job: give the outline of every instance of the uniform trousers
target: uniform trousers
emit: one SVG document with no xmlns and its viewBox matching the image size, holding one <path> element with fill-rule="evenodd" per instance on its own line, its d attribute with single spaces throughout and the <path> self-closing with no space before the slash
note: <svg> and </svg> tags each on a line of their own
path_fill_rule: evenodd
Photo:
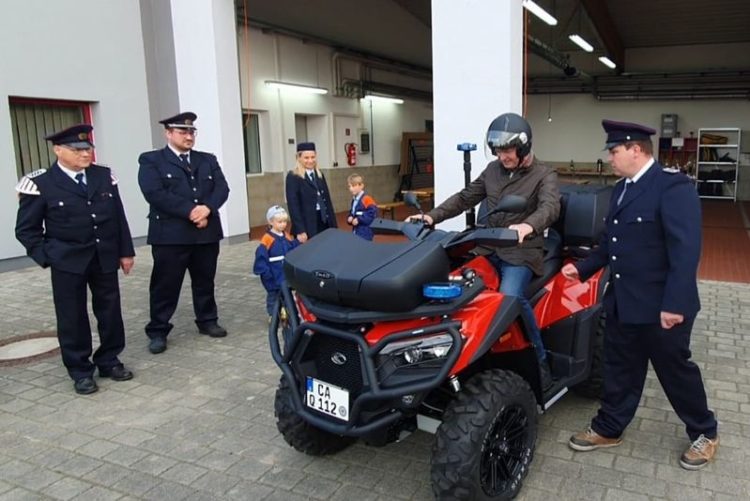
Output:
<svg viewBox="0 0 750 501">
<path fill-rule="evenodd" d="M 117 356 L 121 353 L 125 345 L 124 327 L 122 317 L 119 284 L 117 271 L 107 273 L 103 272 L 96 254 L 94 256 L 83 274 L 71 273 L 54 268 L 50 269 L 57 324 L 57 332 L 63 362 L 71 378 L 75 380 L 92 376 L 95 368 L 109 369 L 120 363 Z M 100 346 L 93 355 L 93 364 L 90 359 L 92 352 L 92 337 L 87 308 L 87 285 L 91 291 L 93 312 L 97 320 L 97 328 L 100 339 Z"/>
<path fill-rule="evenodd" d="M 663 329 L 660 324 L 620 324 L 616 311 L 606 319 L 604 353 L 604 384 L 601 406 L 591 425 L 593 430 L 604 437 L 615 438 L 621 435 L 634 416 L 640 401 L 650 360 L 657 377 L 670 403 L 680 419 L 685 423 L 687 434 L 692 442 L 702 434 L 713 439 L 717 433 L 717 424 L 714 414 L 708 408 L 706 395 L 699 367 L 690 360 L 691 354 L 689 347 L 694 317 L 689 318 L 669 329 Z"/>
<path fill-rule="evenodd" d="M 176 309 L 186 270 L 190 275 L 195 321 L 199 328 L 217 324 L 218 315 L 214 292 L 214 283 L 219 252 L 219 242 L 214 243 L 185 245 L 152 245 L 153 267 L 150 283 L 150 320 L 145 329 L 148 338 L 166 337 L 173 327 L 170 320 Z"/>
</svg>

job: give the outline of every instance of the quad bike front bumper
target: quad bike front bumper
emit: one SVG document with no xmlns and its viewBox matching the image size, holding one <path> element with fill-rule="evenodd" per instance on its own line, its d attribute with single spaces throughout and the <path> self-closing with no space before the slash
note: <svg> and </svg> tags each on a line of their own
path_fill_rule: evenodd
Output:
<svg viewBox="0 0 750 501">
<path fill-rule="evenodd" d="M 269 329 L 269 339 L 272 355 L 292 391 L 288 394 L 293 411 L 311 425 L 330 433 L 346 436 L 360 437 L 388 428 L 403 419 L 415 415 L 424 396 L 447 381 L 449 373 L 461 354 L 463 340 L 459 331 L 461 324 L 456 321 L 445 321 L 422 328 L 393 332 L 371 346 L 366 340 L 364 334 L 351 325 L 331 325 L 320 322 L 305 322 L 298 324 L 296 306 L 290 292 L 287 288 L 282 291 L 282 303 L 287 310 L 289 323 L 283 339 L 278 334 L 281 327 L 278 311 L 273 315 Z M 435 343 L 441 341 L 439 356 L 426 359 L 414 364 L 399 365 L 400 356 L 409 359 L 408 349 L 415 359 L 415 348 L 425 345 L 425 340 Z M 433 354 L 437 351 L 434 343 L 431 348 Z"/>
</svg>

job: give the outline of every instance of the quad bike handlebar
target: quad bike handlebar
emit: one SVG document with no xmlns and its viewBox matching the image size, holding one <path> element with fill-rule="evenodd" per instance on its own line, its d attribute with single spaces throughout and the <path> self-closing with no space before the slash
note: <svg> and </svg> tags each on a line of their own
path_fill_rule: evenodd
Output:
<svg viewBox="0 0 750 501">
<path fill-rule="evenodd" d="M 425 223 L 423 219 L 413 219 L 402 222 L 381 218 L 377 218 L 371 223 L 371 227 L 375 233 L 386 234 L 401 234 L 412 240 L 422 240 L 439 241 L 446 250 L 460 248 L 463 252 L 467 252 L 477 246 L 506 247 L 512 247 L 518 244 L 518 231 L 505 228 L 494 228 L 478 227 L 473 224 L 467 223 L 467 228 L 460 232 L 448 232 L 436 229 Z M 526 209 L 528 202 L 526 198 L 518 195 L 504 195 L 497 203 L 485 216 L 485 219 L 494 214 L 502 212 L 521 213 Z M 412 192 L 407 192 L 404 197 L 404 202 L 418 210 L 420 215 L 424 215 L 416 194 Z"/>
<path fill-rule="evenodd" d="M 405 235 L 409 240 L 416 241 L 427 240 L 440 242 L 444 249 L 449 252 L 459 247 L 465 252 L 479 246 L 504 247 L 512 247 L 518 245 L 518 231 L 505 228 L 469 228 L 462 231 L 450 231 L 438 230 L 421 220 L 395 221 L 389 219 L 377 218 L 370 224 L 373 231 L 379 234 L 386 234 Z"/>
</svg>

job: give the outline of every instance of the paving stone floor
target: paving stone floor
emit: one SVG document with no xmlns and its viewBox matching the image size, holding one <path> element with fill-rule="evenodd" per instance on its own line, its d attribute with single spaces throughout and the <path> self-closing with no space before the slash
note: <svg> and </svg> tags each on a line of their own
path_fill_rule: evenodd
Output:
<svg viewBox="0 0 750 501">
<path fill-rule="evenodd" d="M 135 271 L 121 282 L 128 345 L 121 358 L 137 375 L 129 382 L 99 381 L 101 391 L 90 396 L 76 396 L 58 356 L 22 366 L 0 367 L 0 500 L 43 499 L 129 500 L 134 499 L 359 500 L 432 499 L 429 483 L 429 456 L 433 436 L 419 431 L 400 443 L 380 449 L 358 444 L 332 457 L 311 458 L 290 449 L 277 432 L 273 415 L 273 398 L 279 372 L 269 356 L 263 288 L 250 271 L 255 242 L 222 246 L 216 293 L 222 322 L 231 334 L 224 339 L 211 339 L 196 333 L 188 287 L 184 288 L 167 352 L 157 356 L 149 354 L 143 328 L 148 312 L 148 281 L 151 267 L 150 248 L 139 247 Z M 570 434 L 586 425 L 597 403 L 569 394 L 542 417 L 536 456 L 519 499 L 600 500 L 732 500 L 750 497 L 750 285 L 705 281 L 700 284 L 703 307 L 693 335 L 693 356 L 703 370 L 711 404 L 720 419 L 721 446 L 718 461 L 699 472 L 681 470 L 676 459 L 687 443 L 683 428 L 652 374 L 649 378 L 642 405 L 620 448 L 575 454 L 565 444 Z M 29 268 L 0 275 L 0 338 L 55 329 L 48 270 Z"/>
</svg>

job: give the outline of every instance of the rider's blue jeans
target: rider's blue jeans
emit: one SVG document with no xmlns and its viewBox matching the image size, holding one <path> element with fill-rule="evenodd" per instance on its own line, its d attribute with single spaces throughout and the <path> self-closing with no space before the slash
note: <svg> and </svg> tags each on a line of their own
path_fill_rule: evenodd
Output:
<svg viewBox="0 0 750 501">
<path fill-rule="evenodd" d="M 522 307 L 522 312 L 530 328 L 529 339 L 534 347 L 538 360 L 543 363 L 546 359 L 546 352 L 541 337 L 541 333 L 536 321 L 532 307 L 525 295 L 525 290 L 533 276 L 532 270 L 526 266 L 512 265 L 500 259 L 494 254 L 490 256 L 490 260 L 500 274 L 501 280 L 499 292 L 504 294 L 518 297 Z"/>
</svg>

